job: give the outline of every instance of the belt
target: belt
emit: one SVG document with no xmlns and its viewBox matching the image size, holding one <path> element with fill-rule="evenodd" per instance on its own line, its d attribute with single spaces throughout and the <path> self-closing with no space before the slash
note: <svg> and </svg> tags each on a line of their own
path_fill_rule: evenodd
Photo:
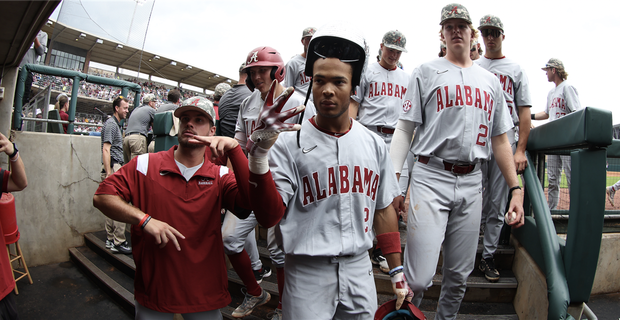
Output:
<svg viewBox="0 0 620 320">
<path fill-rule="evenodd" d="M 138 135 L 138 134 L 143 136 L 146 137 L 147 137 L 145 134 L 137 132 L 133 132 L 131 133 L 127 133 L 126 136 L 134 135 Z"/>
<path fill-rule="evenodd" d="M 452 173 L 456 175 L 462 175 L 470 173 L 476 169 L 476 164 L 471 164 L 467 163 L 463 164 L 459 164 L 451 163 L 441 159 L 437 158 L 437 160 L 441 160 L 443 163 L 443 169 Z M 428 164 L 431 159 L 430 157 L 422 156 L 418 156 L 418 162 L 425 164 Z"/>
<path fill-rule="evenodd" d="M 381 126 L 376 126 L 376 130 L 381 133 L 388 134 L 394 134 L 395 130 L 396 129 L 390 128 L 389 128 Z"/>
</svg>

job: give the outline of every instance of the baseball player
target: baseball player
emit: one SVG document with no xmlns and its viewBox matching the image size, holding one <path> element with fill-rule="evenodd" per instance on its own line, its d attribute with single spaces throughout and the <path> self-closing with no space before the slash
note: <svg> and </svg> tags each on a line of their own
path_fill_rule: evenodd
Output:
<svg viewBox="0 0 620 320">
<path fill-rule="evenodd" d="M 273 80 L 283 81 L 286 74 L 283 61 L 278 51 L 270 47 L 259 47 L 249 52 L 244 70 L 249 75 L 245 83 L 253 93 L 241 103 L 237 120 L 235 138 L 242 146 L 246 145 L 251 133 L 258 124 L 259 112 L 264 103 L 271 84 Z M 246 219 L 241 220 L 231 214 L 227 214 L 222 228 L 224 236 L 224 246 L 233 267 L 243 281 L 247 288 L 247 293 L 243 303 L 232 313 L 233 317 L 242 317 L 250 314 L 255 306 L 260 305 L 260 301 L 256 298 L 260 295 L 261 289 L 251 272 L 250 261 L 246 252 L 243 248 L 249 233 L 254 230 L 257 224 L 256 218 L 253 214 Z M 283 295 L 284 275 L 284 252 L 276 245 L 273 227 L 268 232 L 268 247 L 272 261 L 272 265 L 276 267 L 278 287 L 281 300 Z M 288 101 L 284 106 L 285 110 L 293 109 L 304 103 L 304 96 L 298 93 L 293 93 Z M 286 89 L 279 84 L 274 88 L 276 97 L 282 95 Z M 310 117 L 314 115 L 314 107 L 311 102 L 308 106 L 306 116 Z M 282 310 L 281 301 L 274 313 L 274 318 L 279 319 Z M 294 123 L 298 122 L 299 115 L 291 118 L 289 122 Z"/>
<path fill-rule="evenodd" d="M 552 121 L 560 118 L 581 108 L 577 90 L 566 81 L 568 74 L 565 70 L 563 64 L 559 59 L 551 58 L 542 70 L 546 71 L 548 81 L 555 83 L 555 88 L 548 92 L 546 110 L 531 115 L 531 120 L 542 120 L 549 119 Z M 569 155 L 547 155 L 547 163 L 549 184 L 548 197 L 548 205 L 551 210 L 556 209 L 559 201 L 559 185 L 561 177 L 562 168 L 564 169 L 569 189 L 571 184 L 571 160 Z"/>
<path fill-rule="evenodd" d="M 406 52 L 406 37 L 399 30 L 393 30 L 385 33 L 383 37 L 379 52 L 380 58 L 378 62 L 370 63 L 363 76 L 349 107 L 349 116 L 357 120 L 368 129 L 379 136 L 385 142 L 389 149 L 394 131 L 404 99 L 409 78 L 405 71 L 397 67 L 402 52 Z M 379 265 L 380 269 L 385 273 L 389 272 L 387 261 L 381 254 L 380 249 L 374 249 L 372 255 L 372 262 Z M 397 203 L 401 205 L 404 213 L 404 201 L 407 191 L 407 179 L 403 179 L 400 184 L 401 196 Z M 408 173 L 408 165 L 404 165 L 402 172 L 404 178 Z"/>
<path fill-rule="evenodd" d="M 438 54 L 438 58 L 439 56 L 440 58 L 445 56 L 446 52 L 446 46 L 444 42 L 442 41 L 440 41 L 440 50 Z"/>
<path fill-rule="evenodd" d="M 482 48 L 481 50 L 480 44 L 477 39 L 475 39 L 470 50 L 470 56 L 471 60 L 475 61 L 479 59 L 483 53 Z"/>
<path fill-rule="evenodd" d="M 284 286 L 283 319 L 372 319 L 377 307 L 377 299 L 372 268 L 367 252 L 371 248 L 375 234 L 389 264 L 394 289 L 399 298 L 398 309 L 407 294 L 400 261 L 400 241 L 396 214 L 391 203 L 400 192 L 389 161 L 387 148 L 382 139 L 349 117 L 350 98 L 360 81 L 368 56 L 365 40 L 355 29 L 344 25 L 334 26 L 329 25 L 317 30 L 309 45 L 305 74 L 312 77 L 311 89 L 316 105 L 316 116 L 294 127 L 300 134 L 284 132 L 278 139 L 277 132 L 283 127 L 274 120 L 289 117 L 286 113 L 279 114 L 278 101 L 271 109 L 267 102 L 248 146 L 252 191 L 251 198 L 257 216 L 270 215 L 283 218 L 277 227 L 278 240 L 286 254 L 286 280 Z"/>
<path fill-rule="evenodd" d="M 410 146 L 418 160 L 411 173 L 411 188 L 408 221 L 407 245 L 404 259 L 405 273 L 408 283 L 415 294 L 412 302 L 419 307 L 424 292 L 432 283 L 441 249 L 443 244 L 443 258 L 441 295 L 438 303 L 436 319 L 455 319 L 466 288 L 466 279 L 474 268 L 482 205 L 480 163 L 490 158 L 492 148 L 499 167 L 509 186 L 513 196 L 509 208 L 511 219 L 508 224 L 518 227 L 523 225 L 523 194 L 519 187 L 511 149 L 506 134 L 513 126 L 509 116 L 500 82 L 494 75 L 472 62 L 469 55 L 472 42 L 477 33 L 471 22 L 467 9 L 459 4 L 450 4 L 441 9 L 440 36 L 447 46 L 446 56 L 421 65 L 413 71 L 390 152 L 395 167 L 401 169 Z M 417 131 L 413 143 L 409 143 L 417 126 Z"/>
<path fill-rule="evenodd" d="M 504 56 L 502 49 L 502 43 L 505 38 L 503 24 L 498 17 L 491 15 L 485 15 L 480 20 L 479 29 L 485 45 L 485 55 L 475 62 L 479 65 L 497 76 L 504 92 L 508 96 L 506 104 L 513 123 L 515 127 L 506 133 L 514 154 L 515 167 L 518 173 L 522 173 L 528 164 L 525 152 L 530 131 L 531 115 L 531 101 L 528 77 L 518 63 Z M 495 156 L 491 155 L 491 159 L 482 165 L 483 185 L 483 207 L 481 224 L 485 226 L 483 243 L 484 247 L 479 268 L 485 275 L 487 280 L 494 282 L 499 280 L 500 275 L 495 266 L 493 256 L 497 248 L 500 234 L 504 221 L 505 208 L 507 200 L 506 196 L 509 188 L 497 165 Z M 515 138 L 518 128 L 518 144 Z"/>
<path fill-rule="evenodd" d="M 304 52 L 296 55 L 286 63 L 286 76 L 283 85 L 286 87 L 293 87 L 296 91 L 306 97 L 311 78 L 305 74 L 305 68 L 308 45 L 316 30 L 314 27 L 309 27 L 303 30 L 302 35 L 301 42 L 304 48 Z"/>
</svg>

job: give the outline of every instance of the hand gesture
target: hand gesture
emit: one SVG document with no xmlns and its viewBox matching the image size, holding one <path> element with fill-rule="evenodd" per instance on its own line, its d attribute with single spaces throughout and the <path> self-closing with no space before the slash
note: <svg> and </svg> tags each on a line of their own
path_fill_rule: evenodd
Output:
<svg viewBox="0 0 620 320">
<path fill-rule="evenodd" d="M 397 297 L 395 306 L 396 310 L 400 309 L 405 299 L 411 301 L 414 295 L 412 291 L 408 285 L 405 278 L 402 267 L 399 269 L 390 273 L 390 276 L 394 292 Z"/>
</svg>

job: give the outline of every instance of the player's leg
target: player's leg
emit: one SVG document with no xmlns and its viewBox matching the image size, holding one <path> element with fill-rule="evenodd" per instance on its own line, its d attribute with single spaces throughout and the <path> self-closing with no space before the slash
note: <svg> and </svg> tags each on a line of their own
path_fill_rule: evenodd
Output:
<svg viewBox="0 0 620 320">
<path fill-rule="evenodd" d="M 571 156 L 569 155 L 563 155 L 562 157 L 561 155 L 562 167 L 562 169 L 563 167 L 567 182 L 568 189 L 570 194 L 571 182 Z"/>
<path fill-rule="evenodd" d="M 561 175 L 562 164 L 559 155 L 548 155 L 547 158 L 548 186 L 548 200 L 549 208 L 552 210 L 556 208 L 558 204 L 559 200 L 559 186 Z"/>
<path fill-rule="evenodd" d="M 285 255 L 282 249 L 278 245 L 276 240 L 275 231 L 275 227 L 273 227 L 268 229 L 267 237 L 268 245 L 268 249 L 270 253 L 270 257 L 272 261 L 272 267 L 275 268 L 277 275 L 277 283 L 279 295 L 280 296 L 277 308 L 281 311 L 275 311 L 281 313 L 282 305 L 282 300 L 284 284 L 285 276 L 284 268 L 285 262 Z"/>
<path fill-rule="evenodd" d="M 365 253 L 348 258 L 339 258 L 338 270 L 339 284 L 341 294 L 334 319 L 349 320 L 349 319 L 360 320 L 373 319 L 375 313 L 377 309 L 377 295 L 371 263 Z"/>
<path fill-rule="evenodd" d="M 135 301 L 135 320 L 172 320 L 175 315 L 172 313 L 167 313 L 161 312 L 154 310 L 148 308 Z"/>
<path fill-rule="evenodd" d="M 282 303 L 283 319 L 316 320 L 323 320 L 332 319 L 336 311 L 338 300 L 339 291 L 338 282 L 338 263 L 332 263 L 330 258 L 321 256 L 317 257 L 286 255 L 285 269 L 286 279 L 284 287 L 284 294 Z"/>
<path fill-rule="evenodd" d="M 189 313 L 182 314 L 183 320 L 221 320 L 223 319 L 221 311 L 218 309 L 214 310 L 206 311 L 203 312 Z"/>
<path fill-rule="evenodd" d="M 263 274 L 263 276 L 269 276 L 264 274 L 271 272 L 266 272 L 263 269 L 262 261 L 261 261 L 257 246 L 255 227 L 248 235 L 245 242 L 244 247 L 250 259 L 251 263 L 252 269 L 256 276 L 257 273 Z M 257 278 L 257 282 L 259 282 Z"/>
<path fill-rule="evenodd" d="M 480 183 L 481 175 L 479 171 L 457 177 L 455 188 L 455 206 L 450 215 L 443 244 L 443 262 L 442 271 L 443 277 L 440 297 L 438 303 L 436 319 L 454 319 L 458 311 L 466 289 L 466 281 L 474 267 L 479 231 L 477 222 L 480 221 L 481 205 L 481 188 Z"/>
<path fill-rule="evenodd" d="M 426 164 L 416 163 L 411 173 L 412 178 L 407 226 L 407 242 L 404 255 L 404 268 L 408 283 L 414 293 L 413 304 L 419 307 L 425 290 L 432 285 L 432 280 L 435 273 L 448 218 L 449 207 L 448 206 L 453 198 L 454 176 L 449 172 L 441 169 L 433 168 Z"/>
</svg>

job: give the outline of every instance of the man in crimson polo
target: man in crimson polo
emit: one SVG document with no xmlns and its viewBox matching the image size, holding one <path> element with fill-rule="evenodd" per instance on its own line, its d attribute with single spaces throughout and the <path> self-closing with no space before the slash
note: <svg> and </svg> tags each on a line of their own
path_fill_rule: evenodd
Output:
<svg viewBox="0 0 620 320">
<path fill-rule="evenodd" d="M 222 319 L 219 309 L 228 305 L 231 301 L 227 286 L 227 278 L 220 225 L 220 209 L 225 208 L 244 218 L 249 214 L 248 182 L 249 178 L 247 159 L 235 140 L 227 137 L 215 137 L 215 113 L 211 102 L 202 97 L 194 97 L 184 101 L 174 114 L 180 119 L 179 145 L 165 151 L 137 156 L 101 184 L 93 199 L 94 205 L 110 218 L 132 224 L 132 235 L 133 253 L 136 266 L 135 283 L 136 319 L 171 316 L 175 313 L 191 315 L 190 319 Z M 225 167 L 214 164 L 211 157 L 227 155 L 233 166 L 234 174 Z M 275 222 L 262 221 L 268 225 Z"/>
</svg>

